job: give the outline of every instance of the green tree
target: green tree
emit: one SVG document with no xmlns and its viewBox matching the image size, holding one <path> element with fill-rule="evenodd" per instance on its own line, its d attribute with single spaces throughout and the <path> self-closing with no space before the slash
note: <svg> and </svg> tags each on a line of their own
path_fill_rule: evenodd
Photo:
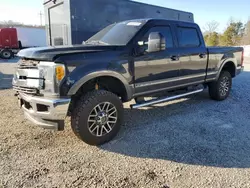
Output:
<svg viewBox="0 0 250 188">
<path fill-rule="evenodd" d="M 243 22 L 231 22 L 223 34 L 220 39 L 220 44 L 224 46 L 232 46 L 239 45 L 243 36 L 244 32 Z"/>
<path fill-rule="evenodd" d="M 217 32 L 213 32 L 211 33 L 210 33 L 204 36 L 204 39 L 207 46 L 218 46 L 219 44 L 219 34 Z"/>
</svg>

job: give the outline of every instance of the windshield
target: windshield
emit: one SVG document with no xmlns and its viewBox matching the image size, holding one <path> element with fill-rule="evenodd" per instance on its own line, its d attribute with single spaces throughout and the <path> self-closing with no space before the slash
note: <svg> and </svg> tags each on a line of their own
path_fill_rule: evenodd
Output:
<svg viewBox="0 0 250 188">
<path fill-rule="evenodd" d="M 144 22 L 140 21 L 141 22 L 133 21 L 125 21 L 127 22 L 123 22 L 115 24 L 110 25 L 105 28 L 96 34 L 86 41 L 87 45 L 89 43 L 93 43 L 111 45 L 117 45 L 122 46 L 127 45 L 127 44 L 135 35 L 142 27 L 145 23 L 145 20 Z"/>
</svg>

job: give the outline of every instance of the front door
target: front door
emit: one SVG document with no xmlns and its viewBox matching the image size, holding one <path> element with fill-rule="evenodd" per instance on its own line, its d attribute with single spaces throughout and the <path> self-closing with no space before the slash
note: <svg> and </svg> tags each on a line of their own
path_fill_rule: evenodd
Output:
<svg viewBox="0 0 250 188">
<path fill-rule="evenodd" d="M 171 27 L 169 26 L 155 26 L 148 30 L 145 35 L 138 40 L 138 48 L 141 53 L 137 53 L 136 57 L 134 58 L 135 76 L 135 89 L 136 95 L 144 94 L 160 90 L 164 90 L 165 88 L 169 87 L 169 84 L 173 84 L 173 81 L 177 79 L 179 75 L 179 71 L 180 63 L 176 49 L 174 43 Z M 165 37 L 166 41 L 166 50 L 155 52 L 148 53 L 146 50 L 148 49 L 148 42 L 149 34 L 153 32 L 158 32 Z"/>
</svg>

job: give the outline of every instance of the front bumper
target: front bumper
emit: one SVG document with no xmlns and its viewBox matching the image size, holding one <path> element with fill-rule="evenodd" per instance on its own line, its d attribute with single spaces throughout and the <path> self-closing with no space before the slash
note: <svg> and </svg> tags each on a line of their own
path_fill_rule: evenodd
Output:
<svg viewBox="0 0 250 188">
<path fill-rule="evenodd" d="M 19 93 L 18 97 L 20 106 L 23 110 L 26 118 L 28 119 L 35 124 L 46 129 L 63 130 L 65 117 L 67 116 L 69 106 L 71 99 L 67 98 L 50 99 L 42 97 L 38 97 L 21 93 Z"/>
</svg>

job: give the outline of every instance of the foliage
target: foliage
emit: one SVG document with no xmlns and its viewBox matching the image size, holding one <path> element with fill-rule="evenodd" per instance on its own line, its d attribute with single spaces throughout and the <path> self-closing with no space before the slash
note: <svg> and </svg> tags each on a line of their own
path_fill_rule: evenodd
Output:
<svg viewBox="0 0 250 188">
<path fill-rule="evenodd" d="M 250 43 L 250 20 L 245 24 L 245 28 L 243 36 L 241 42 L 242 45 L 249 45 Z"/>
<path fill-rule="evenodd" d="M 214 32 L 210 33 L 204 36 L 204 40 L 205 40 L 207 46 L 218 46 L 219 44 L 219 34 L 217 32 Z"/>
<path fill-rule="evenodd" d="M 19 22 L 11 21 L 13 20 L 9 20 L 7 21 L 0 21 L 0 28 L 9 27 L 25 27 L 40 28 L 44 28 L 44 26 L 36 25 L 27 25 Z"/>
<path fill-rule="evenodd" d="M 242 22 L 231 22 L 230 24 L 221 37 L 220 42 L 221 45 L 226 46 L 231 46 L 240 45 L 240 43 L 244 33 L 244 29 L 243 24 Z"/>
<path fill-rule="evenodd" d="M 222 34 L 218 34 L 216 31 L 218 26 L 215 21 L 209 22 L 206 26 L 207 30 L 206 28 L 204 35 L 204 39 L 206 43 L 207 46 L 230 46 L 245 45 L 249 45 L 250 43 L 250 21 L 248 21 L 245 25 L 241 22 L 239 21 L 235 21 L 231 18 L 229 23 L 226 29 Z"/>
</svg>

